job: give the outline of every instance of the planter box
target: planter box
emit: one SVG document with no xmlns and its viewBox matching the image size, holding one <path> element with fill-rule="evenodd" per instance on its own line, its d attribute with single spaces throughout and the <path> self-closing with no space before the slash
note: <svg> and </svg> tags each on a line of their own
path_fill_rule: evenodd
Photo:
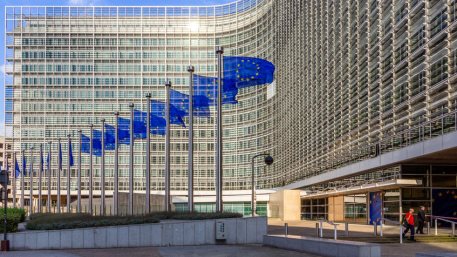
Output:
<svg viewBox="0 0 457 257">
<path fill-rule="evenodd" d="M 176 246 L 212 244 L 216 244 L 215 235 L 215 225 L 217 221 L 221 221 L 225 222 L 225 226 L 227 239 L 224 241 L 218 241 L 217 244 L 251 244 L 255 243 L 259 244 L 263 243 L 263 237 L 267 232 L 267 217 L 250 217 L 248 218 L 218 219 L 210 220 L 180 221 L 168 221 L 161 223 L 130 225 L 89 228 L 74 229 L 33 231 L 33 230 L 9 234 L 10 246 L 11 250 L 59 249 L 84 248 L 104 248 L 127 247 L 170 246 Z M 3 239 L 3 234 L 0 238 Z"/>
</svg>

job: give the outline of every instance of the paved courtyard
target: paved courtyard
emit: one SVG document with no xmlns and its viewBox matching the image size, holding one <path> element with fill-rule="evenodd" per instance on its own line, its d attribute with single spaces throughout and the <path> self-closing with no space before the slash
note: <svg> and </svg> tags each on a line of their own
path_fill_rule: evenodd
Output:
<svg viewBox="0 0 457 257">
<path fill-rule="evenodd" d="M 17 251 L 5 253 L 0 253 L 0 256 L 11 257 L 127 257 L 212 257 L 318 257 L 314 255 L 261 246 L 259 245 L 246 245 L 242 246 L 236 245 L 204 245 L 202 246 L 159 247 L 131 248 L 96 249 L 55 250 L 37 251 Z"/>
</svg>

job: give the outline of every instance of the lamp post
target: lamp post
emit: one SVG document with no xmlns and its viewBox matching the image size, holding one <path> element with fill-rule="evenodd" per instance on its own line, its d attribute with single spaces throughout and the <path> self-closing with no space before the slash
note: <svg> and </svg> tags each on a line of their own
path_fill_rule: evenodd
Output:
<svg viewBox="0 0 457 257">
<path fill-rule="evenodd" d="M 268 154 L 259 154 L 254 156 L 253 156 L 251 160 L 252 165 L 251 168 L 251 191 L 252 189 L 251 196 L 251 214 L 253 217 L 255 216 L 256 206 L 255 180 L 254 163 L 255 158 L 262 156 L 265 156 L 264 160 L 265 164 L 270 165 L 273 163 L 273 158 Z"/>
</svg>

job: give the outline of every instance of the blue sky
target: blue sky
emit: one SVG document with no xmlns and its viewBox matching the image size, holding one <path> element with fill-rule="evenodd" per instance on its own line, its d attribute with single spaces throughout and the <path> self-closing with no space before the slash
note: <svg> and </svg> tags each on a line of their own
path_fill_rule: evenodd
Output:
<svg viewBox="0 0 457 257">
<path fill-rule="evenodd" d="M 0 98 L 0 135 L 4 135 L 4 82 L 3 78 L 4 66 L 4 22 L 5 20 L 4 13 L 5 6 L 25 6 L 29 5 L 38 6 L 82 6 L 86 5 L 91 6 L 102 6 L 106 5 L 111 6 L 118 6 L 116 5 L 125 6 L 189 6 L 212 5 L 223 4 L 233 2 L 236 0 L 150 0 L 148 1 L 142 0 L 72 0 L 0 0 L 0 18 L 1 22 L 0 31 L 0 40 L 1 44 L 0 51 L 1 64 Z"/>
</svg>

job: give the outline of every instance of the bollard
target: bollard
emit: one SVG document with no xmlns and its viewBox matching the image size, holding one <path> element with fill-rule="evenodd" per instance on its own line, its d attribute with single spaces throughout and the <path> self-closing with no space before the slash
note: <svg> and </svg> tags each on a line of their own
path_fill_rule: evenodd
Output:
<svg viewBox="0 0 457 257">
<path fill-rule="evenodd" d="M 452 223 L 452 235 L 455 236 L 455 223 Z"/>
<path fill-rule="evenodd" d="M 377 224 L 375 223 L 373 224 L 374 232 L 374 236 L 377 237 Z"/>
<path fill-rule="evenodd" d="M 383 237 L 383 223 L 381 220 L 380 225 L 380 236 Z"/>
<path fill-rule="evenodd" d="M 349 235 L 349 223 L 347 222 L 345 222 L 345 236 L 348 237 Z"/>
<path fill-rule="evenodd" d="M 285 233 L 286 238 L 288 235 L 288 223 L 284 223 Z"/>
<path fill-rule="evenodd" d="M 320 237 L 320 231 L 319 233 L 320 229 L 319 224 L 320 223 L 316 222 L 316 237 Z"/>
<path fill-rule="evenodd" d="M 321 221 L 319 221 L 320 231 L 320 237 L 323 238 L 323 222 Z"/>
<path fill-rule="evenodd" d="M 437 219 L 435 219 L 435 235 L 438 235 L 437 226 Z"/>
<path fill-rule="evenodd" d="M 337 240 L 337 224 L 334 224 L 334 240 Z"/>
<path fill-rule="evenodd" d="M 430 222 L 427 222 L 427 233 L 429 236 L 430 232 Z"/>
<path fill-rule="evenodd" d="M 400 244 L 404 243 L 403 242 L 403 226 L 400 222 Z"/>
</svg>

